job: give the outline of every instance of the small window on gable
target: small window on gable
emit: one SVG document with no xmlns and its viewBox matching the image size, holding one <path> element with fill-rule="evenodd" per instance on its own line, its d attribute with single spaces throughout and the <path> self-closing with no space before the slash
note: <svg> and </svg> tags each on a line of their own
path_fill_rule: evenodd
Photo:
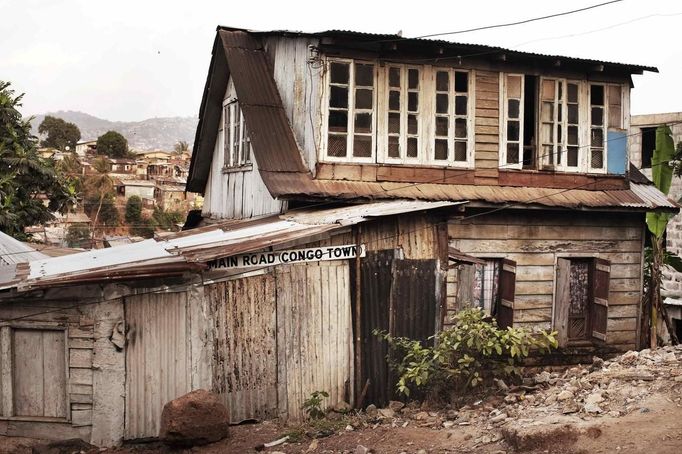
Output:
<svg viewBox="0 0 682 454">
<path fill-rule="evenodd" d="M 224 168 L 232 168 L 246 166 L 251 163 L 251 146 L 244 119 L 243 114 L 239 106 L 238 101 L 233 99 L 224 105 L 223 112 L 223 141 L 224 163 Z"/>
</svg>

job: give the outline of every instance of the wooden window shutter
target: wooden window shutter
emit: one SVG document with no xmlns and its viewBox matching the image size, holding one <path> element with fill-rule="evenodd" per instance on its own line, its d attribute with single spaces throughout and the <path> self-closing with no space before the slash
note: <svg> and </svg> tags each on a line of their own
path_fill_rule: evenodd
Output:
<svg viewBox="0 0 682 454">
<path fill-rule="evenodd" d="M 513 317 L 515 293 L 516 269 L 516 262 L 506 259 L 502 259 L 499 281 L 499 292 L 500 302 L 497 317 L 497 321 L 500 328 L 513 327 Z"/>
<path fill-rule="evenodd" d="M 608 310 L 608 302 L 610 275 L 610 261 L 598 258 L 594 260 L 594 274 L 592 303 L 590 307 L 590 320 L 592 333 L 592 337 L 601 341 L 606 341 Z"/>
</svg>

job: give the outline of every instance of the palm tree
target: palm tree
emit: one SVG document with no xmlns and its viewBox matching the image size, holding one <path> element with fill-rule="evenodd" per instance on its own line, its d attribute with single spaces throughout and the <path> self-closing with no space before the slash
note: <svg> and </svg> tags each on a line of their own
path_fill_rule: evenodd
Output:
<svg viewBox="0 0 682 454">
<path fill-rule="evenodd" d="M 85 181 L 85 189 L 87 194 L 95 194 L 98 198 L 98 207 L 93 221 L 92 238 L 94 240 L 97 224 L 102 205 L 106 195 L 114 191 L 114 184 L 113 180 L 108 173 L 109 171 L 109 165 L 107 159 L 102 156 L 93 161 L 92 166 L 96 173 L 87 177 Z"/>
<path fill-rule="evenodd" d="M 188 151 L 189 151 L 189 144 L 188 142 L 183 140 L 179 140 L 174 146 L 174 151 L 178 154 Z"/>
</svg>

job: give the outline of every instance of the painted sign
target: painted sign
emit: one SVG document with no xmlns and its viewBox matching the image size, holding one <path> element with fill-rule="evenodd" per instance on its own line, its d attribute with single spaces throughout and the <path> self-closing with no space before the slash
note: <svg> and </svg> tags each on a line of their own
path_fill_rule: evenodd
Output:
<svg viewBox="0 0 682 454">
<path fill-rule="evenodd" d="M 364 245 L 341 245 L 315 248 L 266 252 L 251 253 L 216 259 L 208 262 L 209 270 L 273 266 L 286 264 L 334 260 L 340 260 L 358 257 L 364 257 L 366 252 Z"/>
</svg>

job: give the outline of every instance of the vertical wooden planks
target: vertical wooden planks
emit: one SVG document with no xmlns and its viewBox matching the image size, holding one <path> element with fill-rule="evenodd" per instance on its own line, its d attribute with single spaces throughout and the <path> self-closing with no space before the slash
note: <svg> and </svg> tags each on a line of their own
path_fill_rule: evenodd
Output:
<svg viewBox="0 0 682 454">
<path fill-rule="evenodd" d="M 44 398 L 43 379 L 44 373 L 42 333 L 37 330 L 16 329 L 14 333 L 14 350 L 13 354 L 14 374 L 13 380 L 14 388 L 14 415 L 19 416 L 44 416 Z"/>
<path fill-rule="evenodd" d="M 42 338 L 43 362 L 44 416 L 64 418 L 67 416 L 67 401 L 66 396 L 67 382 L 66 363 L 64 359 L 66 349 L 65 340 L 66 336 L 64 331 L 48 331 L 42 331 Z"/>
</svg>

